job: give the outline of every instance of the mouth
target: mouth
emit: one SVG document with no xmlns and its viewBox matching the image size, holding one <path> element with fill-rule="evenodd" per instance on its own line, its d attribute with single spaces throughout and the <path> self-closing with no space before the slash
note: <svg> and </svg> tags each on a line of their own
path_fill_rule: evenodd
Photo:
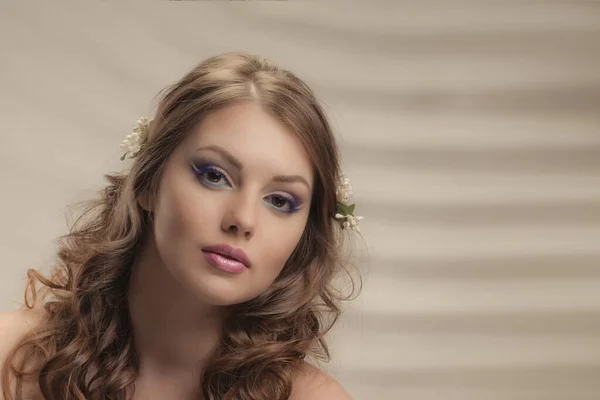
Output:
<svg viewBox="0 0 600 400">
<path fill-rule="evenodd" d="M 236 249 L 226 244 L 221 245 L 210 246 L 200 249 L 205 253 L 211 253 L 216 254 L 222 257 L 226 260 L 237 262 L 243 264 L 247 268 L 251 268 L 251 263 L 249 258 L 244 251 L 240 249 Z"/>
</svg>

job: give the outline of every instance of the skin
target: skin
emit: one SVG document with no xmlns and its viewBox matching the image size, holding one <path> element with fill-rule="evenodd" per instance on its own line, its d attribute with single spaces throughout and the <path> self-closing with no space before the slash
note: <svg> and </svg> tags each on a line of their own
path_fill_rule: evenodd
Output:
<svg viewBox="0 0 600 400">
<path fill-rule="evenodd" d="M 227 306 L 250 300 L 266 290 L 276 278 L 299 241 L 308 219 L 313 183 L 313 168 L 305 149 L 290 130 L 256 103 L 247 102 L 219 110 L 207 116 L 174 151 L 167 161 L 162 175 L 156 202 L 152 204 L 143 196 L 138 199 L 141 206 L 153 214 L 153 226 L 134 265 L 128 301 L 134 330 L 136 349 L 140 359 L 140 372 L 136 382 L 135 399 L 198 399 L 198 372 L 218 341 Z M 351 399 L 338 383 L 322 371 L 305 363 L 295 378 L 292 400 L 315 399 Z M 201 248 L 226 243 L 245 252 L 253 264 L 238 275 L 223 272 L 207 262 Z M 295 176 L 295 180 L 283 182 L 272 179 L 280 175 Z M 288 197 L 293 197 L 295 205 L 288 201 Z"/>
</svg>

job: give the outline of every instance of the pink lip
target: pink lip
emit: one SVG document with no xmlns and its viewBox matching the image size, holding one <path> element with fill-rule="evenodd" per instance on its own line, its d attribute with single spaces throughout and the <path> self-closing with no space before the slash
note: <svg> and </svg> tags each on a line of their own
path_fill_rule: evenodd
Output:
<svg viewBox="0 0 600 400">
<path fill-rule="evenodd" d="M 244 265 L 245 267 L 250 268 L 251 264 L 250 260 L 244 251 L 240 249 L 236 249 L 226 244 L 221 244 L 223 245 L 210 246 L 202 248 L 203 253 L 204 251 L 205 257 L 209 253 L 215 253 L 222 256 L 232 259 L 236 260 L 240 263 Z"/>
<path fill-rule="evenodd" d="M 203 251 L 203 255 L 209 264 L 210 264 L 217 269 L 232 274 L 239 274 L 248 268 L 245 265 L 238 261 L 231 258 L 226 257 L 220 254 L 207 251 Z"/>
</svg>

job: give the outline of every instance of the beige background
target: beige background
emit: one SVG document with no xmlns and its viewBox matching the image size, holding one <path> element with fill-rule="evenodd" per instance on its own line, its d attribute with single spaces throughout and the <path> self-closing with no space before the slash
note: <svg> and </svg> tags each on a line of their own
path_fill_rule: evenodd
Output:
<svg viewBox="0 0 600 400">
<path fill-rule="evenodd" d="M 365 290 L 332 337 L 335 361 L 329 369 L 357 399 L 490 399 L 600 400 L 600 3 L 589 1 L 438 1 L 338 3 L 235 2 L 163 3 L 148 1 L 0 1 L 0 255 L 0 311 L 21 305 L 25 269 L 50 265 L 56 237 L 64 233 L 66 205 L 93 195 L 103 182 L 102 173 L 121 169 L 119 143 L 138 117 L 152 111 L 154 95 L 206 57 L 233 49 L 262 53 L 302 76 L 322 98 L 341 139 L 345 169 L 353 182 L 371 256 Z"/>
</svg>

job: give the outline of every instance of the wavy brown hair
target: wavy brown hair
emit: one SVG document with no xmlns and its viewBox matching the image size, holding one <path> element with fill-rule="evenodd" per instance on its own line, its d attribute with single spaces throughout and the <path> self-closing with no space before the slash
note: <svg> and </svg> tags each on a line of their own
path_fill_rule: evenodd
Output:
<svg viewBox="0 0 600 400">
<path fill-rule="evenodd" d="M 43 302 L 44 318 L 35 331 L 24 338 L 6 360 L 3 376 L 3 393 L 6 399 L 22 399 L 22 381 L 29 379 L 37 380 L 41 391 L 47 400 L 94 399 L 126 399 L 126 389 L 134 383 L 139 364 L 135 349 L 127 301 L 131 268 L 151 223 L 150 217 L 137 203 L 138 196 L 145 195 L 153 202 L 165 162 L 176 147 L 202 118 L 215 110 L 244 101 L 258 102 L 294 132 L 306 148 L 315 169 L 315 183 L 309 217 L 302 237 L 279 275 L 267 291 L 252 300 L 232 306 L 220 342 L 204 369 L 199 383 L 203 398 L 208 400 L 288 399 L 292 389 L 292 374 L 306 356 L 317 361 L 329 361 L 330 355 L 324 336 L 341 314 L 340 302 L 357 293 L 352 280 L 351 292 L 345 296 L 333 286 L 336 276 L 350 264 L 342 261 L 342 231 L 333 218 L 336 211 L 336 183 L 340 173 L 338 151 L 332 131 L 322 108 L 310 89 L 294 75 L 262 57 L 241 53 L 228 53 L 205 60 L 163 92 L 144 148 L 134 160 L 130 172 L 106 175 L 109 185 L 103 189 L 99 199 L 84 203 L 84 210 L 60 242 L 57 265 L 48 278 L 35 270 L 29 270 L 25 298 L 25 307 L 32 308 Z M 8 383 L 11 374 L 18 379 L 14 397 Z"/>
</svg>

